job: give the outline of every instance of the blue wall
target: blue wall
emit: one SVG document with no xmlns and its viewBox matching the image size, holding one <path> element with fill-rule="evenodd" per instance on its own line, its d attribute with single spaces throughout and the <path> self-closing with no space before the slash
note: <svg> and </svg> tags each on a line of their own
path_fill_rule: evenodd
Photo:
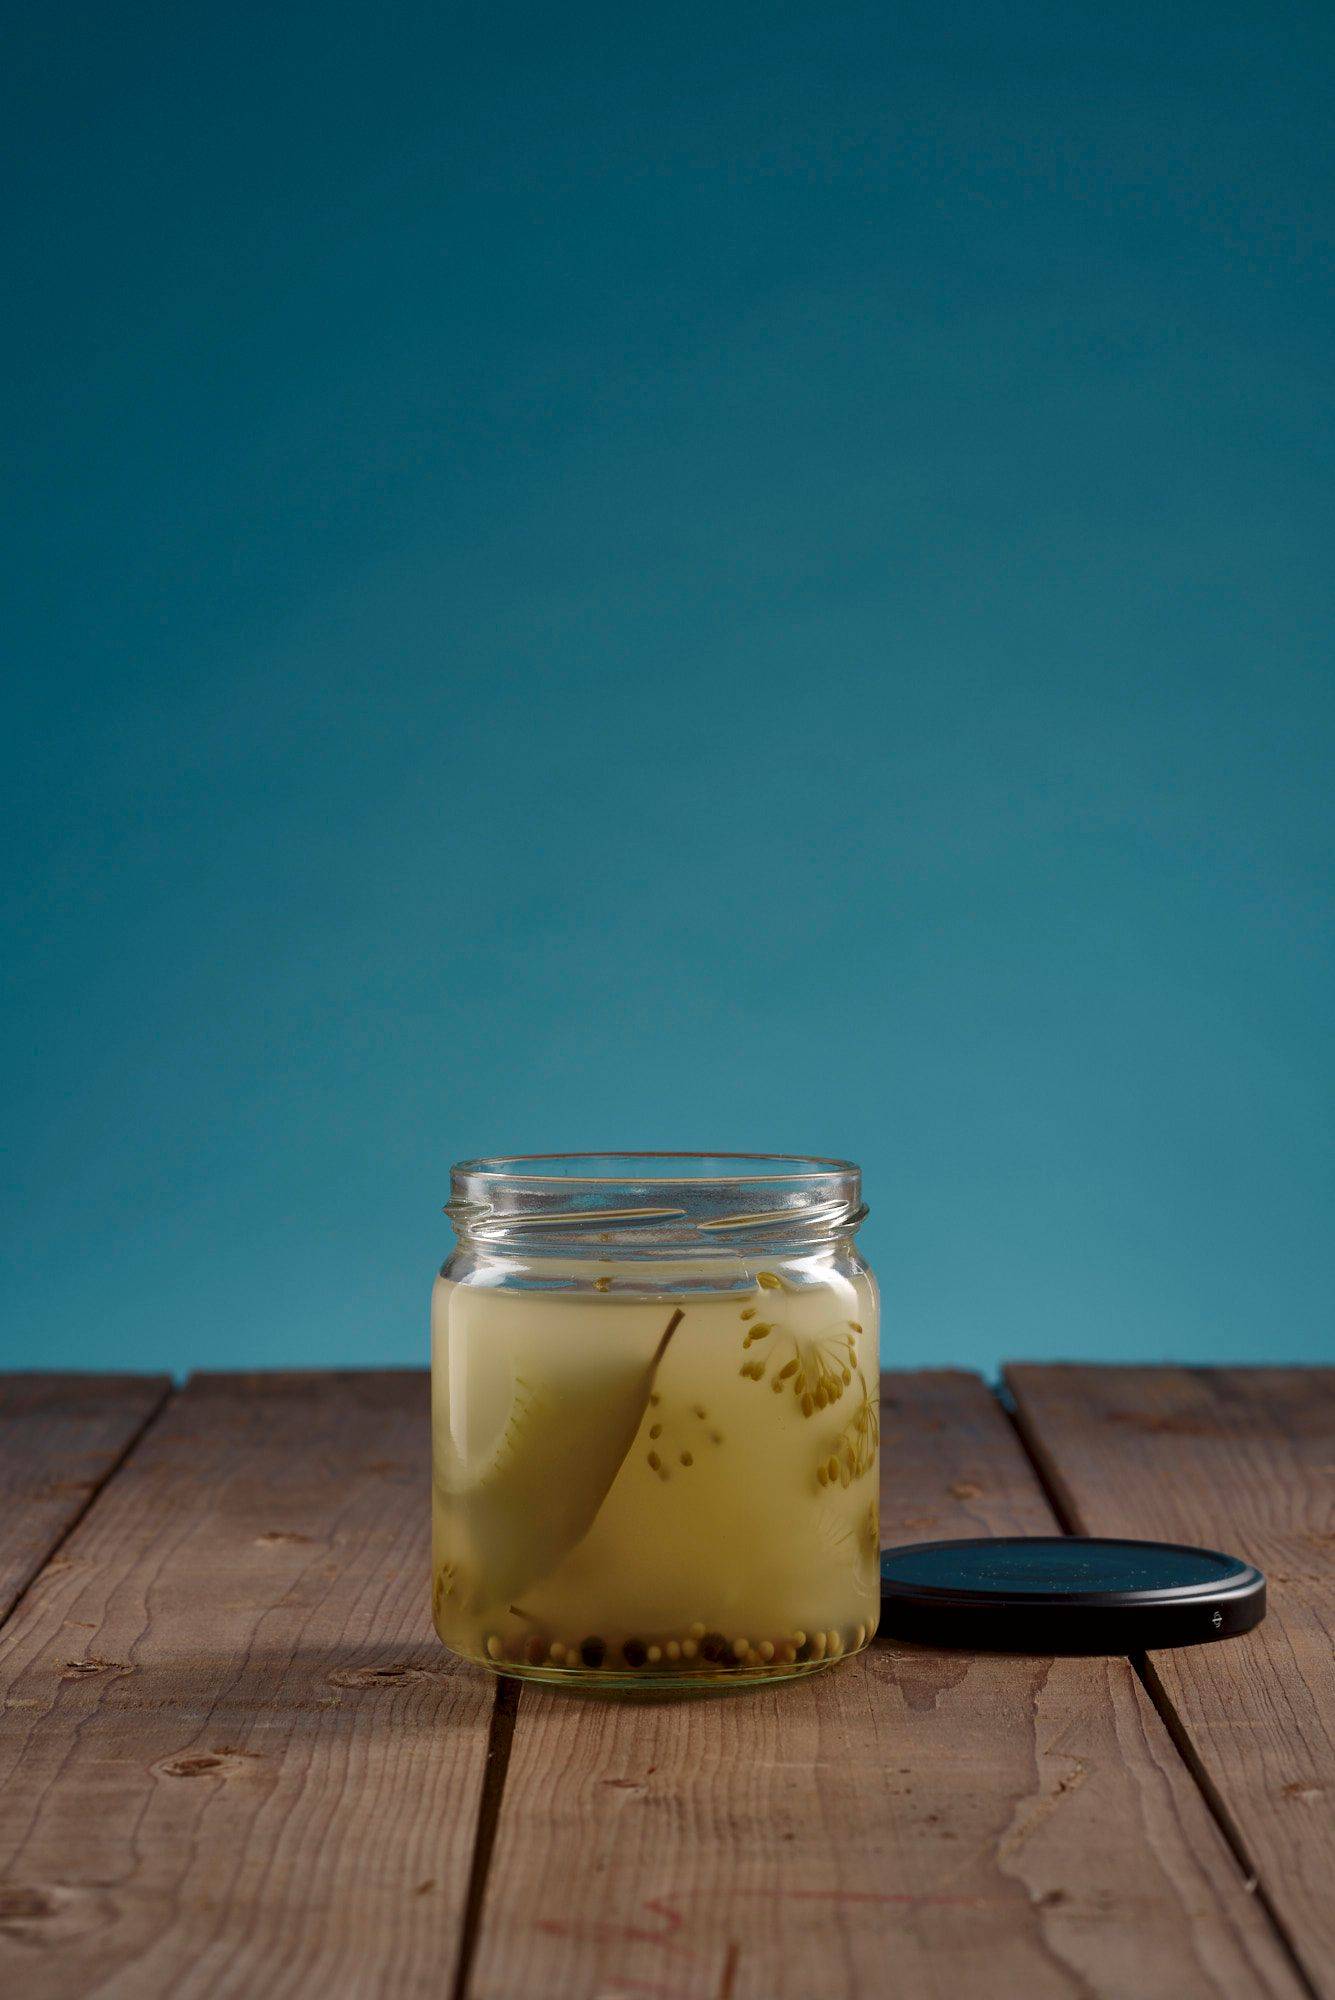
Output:
<svg viewBox="0 0 1335 2000">
<path fill-rule="evenodd" d="M 6 1363 L 91 1368 L 417 1360 L 451 1158 L 483 1151 L 640 1145 L 821 1150 L 864 1161 L 893 1360 L 991 1366 L 1002 1356 L 1332 1358 L 1332 527 L 1332 10 L 1327 6 L 980 4 L 604 7 L 70 7 L 57 0 L 16 20 L 4 79 L 17 182 L 7 220 L 9 689 L 1 734 Z"/>
</svg>

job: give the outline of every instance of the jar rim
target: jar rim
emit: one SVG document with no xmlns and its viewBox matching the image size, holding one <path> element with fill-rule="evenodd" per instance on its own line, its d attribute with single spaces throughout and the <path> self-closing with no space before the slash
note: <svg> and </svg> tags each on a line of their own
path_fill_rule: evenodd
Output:
<svg viewBox="0 0 1335 2000">
<path fill-rule="evenodd" d="M 855 1162 L 841 1158 L 780 1153 L 653 1151 L 581 1152 L 479 1157 L 455 1163 L 451 1176 L 467 1176 L 471 1179 L 598 1185 L 628 1181 L 664 1184 L 812 1180 L 859 1173 Z M 698 1173 L 672 1172 L 663 1163 L 711 1164 L 722 1170 Z M 596 1163 L 614 1171 L 580 1173 L 566 1169 Z M 780 1171 L 748 1171 L 751 1167 L 776 1169 Z"/>
<path fill-rule="evenodd" d="M 461 1240 L 474 1244 L 596 1243 L 600 1254 L 648 1256 L 673 1246 L 691 1249 L 695 1254 L 726 1255 L 730 1245 L 816 1244 L 851 1235 L 867 1212 L 861 1200 L 861 1170 L 851 1161 L 790 1154 L 643 1152 L 495 1156 L 457 1163 L 451 1170 L 451 1200 L 444 1209 Z"/>
</svg>

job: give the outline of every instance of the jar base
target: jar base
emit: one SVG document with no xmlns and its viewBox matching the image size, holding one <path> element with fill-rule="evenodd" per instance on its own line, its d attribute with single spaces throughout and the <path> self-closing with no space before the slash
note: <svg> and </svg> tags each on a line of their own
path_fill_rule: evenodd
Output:
<svg viewBox="0 0 1335 2000">
<path fill-rule="evenodd" d="M 532 1665 L 471 1659 L 467 1662 L 497 1677 L 561 1688 L 567 1692 L 621 1698 L 629 1696 L 678 1697 L 740 1693 L 780 1683 L 803 1680 L 855 1657 L 866 1648 L 854 1648 L 833 1658 L 800 1663 L 724 1669 L 711 1673 L 644 1670 L 638 1671 L 566 1670 L 552 1664 Z"/>
</svg>

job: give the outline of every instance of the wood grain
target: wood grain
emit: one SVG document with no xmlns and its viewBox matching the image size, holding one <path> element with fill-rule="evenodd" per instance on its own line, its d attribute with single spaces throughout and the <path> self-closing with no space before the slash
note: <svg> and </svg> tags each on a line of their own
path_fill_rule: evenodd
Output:
<svg viewBox="0 0 1335 2000">
<path fill-rule="evenodd" d="M 458 1942 L 493 1695 L 487 1680 L 450 1662 L 428 1624 L 428 1396 L 424 1375 L 371 1374 L 197 1379 L 175 1399 L 32 1586 L 0 1637 L 0 1987 L 31 2000 L 238 2000 L 447 1994 Z"/>
<path fill-rule="evenodd" d="M 1335 1371 L 1314 1369 L 1061 1368 L 1018 1366 L 1008 1371 L 1022 1424 L 1068 1517 L 1087 1532 L 1192 1541 L 1227 1549 L 1257 1563 L 1268 1575 L 1268 1616 L 1257 1631 L 1226 1644 L 1154 1654 L 1152 1667 L 1317 1991 L 1335 1996 L 1335 1489 Z"/>
<path fill-rule="evenodd" d="M 0 1376 L 0 1623 L 8 1615 L 14 1603 L 171 1391 L 169 1377 L 38 1374 Z"/>
<path fill-rule="evenodd" d="M 807 1682 L 713 1699 L 617 1704 L 526 1687 L 521 1696 L 470 1988 L 475 2000 L 650 1995 L 662 2000 L 840 2000 L 840 1996 L 1132 1996 L 1140 2000 L 1299 1992 L 1289 1964 L 1128 1662 L 974 1657 L 879 1643 L 868 1654 Z M 883 1415 L 883 1540 L 994 1532 L 1052 1532 L 1054 1519 L 1010 1426 L 981 1382 L 965 1375 L 890 1377 Z"/>
</svg>

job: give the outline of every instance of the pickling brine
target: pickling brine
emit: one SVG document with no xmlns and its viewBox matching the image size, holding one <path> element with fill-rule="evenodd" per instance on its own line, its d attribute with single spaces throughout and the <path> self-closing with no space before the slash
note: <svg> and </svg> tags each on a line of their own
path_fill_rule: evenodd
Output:
<svg viewBox="0 0 1335 2000">
<path fill-rule="evenodd" d="M 527 1254 L 518 1286 L 503 1264 L 482 1258 L 460 1279 L 447 1264 L 433 1298 L 433 1611 L 439 1635 L 456 1653 L 498 1670 L 568 1683 L 707 1685 L 804 1674 L 863 1648 L 874 1631 L 879 1606 L 877 1297 L 874 1281 L 845 1237 L 759 1257 L 663 1258 Z"/>
</svg>

